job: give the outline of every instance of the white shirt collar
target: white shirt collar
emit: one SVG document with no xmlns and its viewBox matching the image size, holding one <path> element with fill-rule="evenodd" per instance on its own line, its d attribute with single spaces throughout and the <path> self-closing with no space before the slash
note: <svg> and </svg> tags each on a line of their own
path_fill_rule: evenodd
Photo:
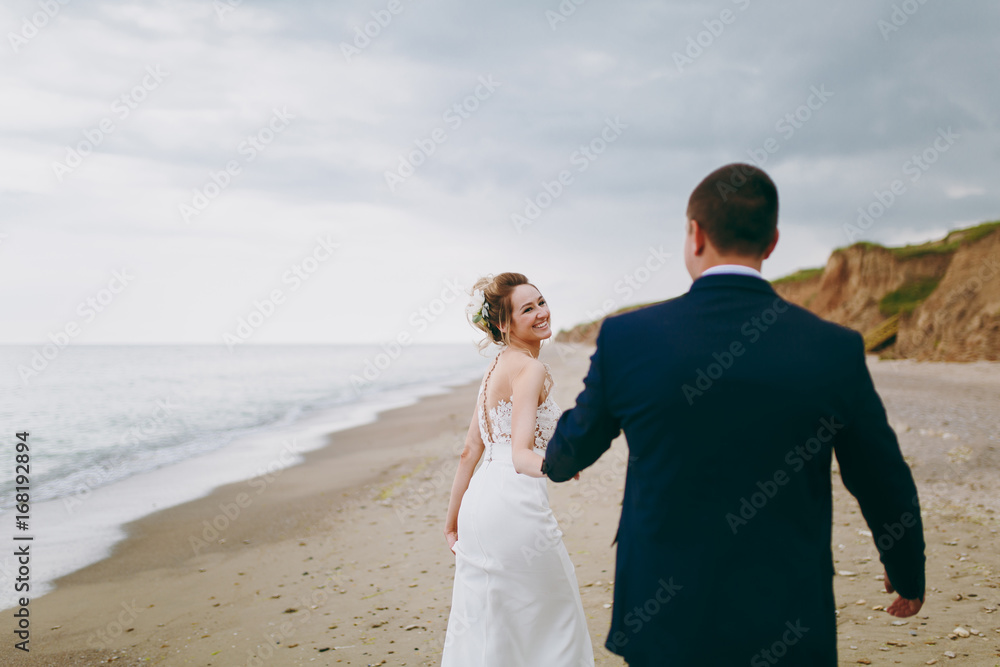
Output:
<svg viewBox="0 0 1000 667">
<path fill-rule="evenodd" d="M 707 269 L 702 272 L 701 276 L 717 274 L 738 274 L 752 276 L 757 278 L 764 279 L 761 273 L 754 268 L 742 265 L 731 264 L 715 265 Z"/>
</svg>

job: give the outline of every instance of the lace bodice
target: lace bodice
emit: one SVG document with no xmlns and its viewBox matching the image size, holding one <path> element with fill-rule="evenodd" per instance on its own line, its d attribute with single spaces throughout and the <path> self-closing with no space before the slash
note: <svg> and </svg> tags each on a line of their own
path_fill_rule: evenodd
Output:
<svg viewBox="0 0 1000 667">
<path fill-rule="evenodd" d="M 513 403 L 510 399 L 502 399 L 494 406 L 487 411 L 483 397 L 489 373 L 480 388 L 478 415 L 481 435 L 486 448 L 485 457 L 487 461 L 498 458 L 511 459 L 511 444 Z M 540 453 L 544 451 L 549 440 L 553 434 L 561 412 L 552 395 L 552 382 L 548 364 L 544 364 L 546 369 L 545 386 L 547 397 L 537 408 L 536 413 L 535 438 L 534 449 Z"/>
</svg>

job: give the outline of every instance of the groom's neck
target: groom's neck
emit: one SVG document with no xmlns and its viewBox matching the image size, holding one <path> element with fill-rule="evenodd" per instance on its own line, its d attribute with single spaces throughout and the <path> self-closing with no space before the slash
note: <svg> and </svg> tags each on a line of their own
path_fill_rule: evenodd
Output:
<svg viewBox="0 0 1000 667">
<path fill-rule="evenodd" d="M 743 256 L 730 256 L 723 256 L 705 257 L 703 261 L 695 268 L 696 275 L 691 276 L 693 280 L 698 279 L 704 271 L 715 266 L 730 265 L 738 265 L 752 268 L 760 272 L 762 268 L 763 259 Z"/>
</svg>

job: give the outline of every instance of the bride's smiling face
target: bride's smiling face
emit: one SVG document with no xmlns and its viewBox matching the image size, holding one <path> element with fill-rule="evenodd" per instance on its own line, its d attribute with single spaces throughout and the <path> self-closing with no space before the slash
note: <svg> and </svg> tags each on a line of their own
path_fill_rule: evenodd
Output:
<svg viewBox="0 0 1000 667">
<path fill-rule="evenodd" d="M 532 285 L 525 284 L 516 286 L 510 295 L 511 311 L 510 334 L 511 340 L 519 340 L 526 343 L 539 342 L 550 337 L 552 333 L 549 322 L 550 313 L 548 305 L 541 293 Z"/>
</svg>

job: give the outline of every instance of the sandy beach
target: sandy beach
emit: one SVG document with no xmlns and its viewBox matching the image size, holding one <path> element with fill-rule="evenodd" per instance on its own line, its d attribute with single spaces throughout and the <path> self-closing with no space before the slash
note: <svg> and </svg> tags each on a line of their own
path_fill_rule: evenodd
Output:
<svg viewBox="0 0 1000 667">
<path fill-rule="evenodd" d="M 477 382 L 381 415 L 375 423 L 330 435 L 327 447 L 305 454 L 305 463 L 263 477 L 222 487 L 208 496 L 144 518 L 128 526 L 130 537 L 107 559 L 58 580 L 56 590 L 31 602 L 31 653 L 15 650 L 11 633 L 0 649 L 3 665 L 92 665 L 105 664 L 229 666 L 292 665 L 438 665 L 450 603 L 454 560 L 441 533 L 449 490 L 478 387 Z M 1000 493 L 1000 363 L 950 364 L 871 360 L 872 373 L 916 478 L 923 502 L 927 545 L 928 598 L 919 616 L 899 621 L 883 611 L 893 597 L 883 592 L 877 553 L 855 502 L 836 479 L 834 548 L 841 665 L 1000 664 Z M 576 568 L 598 665 L 624 665 L 603 647 L 611 610 L 615 550 L 611 545 L 617 524 L 626 456 L 626 443 L 620 437 L 609 452 L 577 482 L 549 486 L 551 501 Z M 590 348 L 559 345 L 542 351 L 556 379 L 555 399 L 564 409 L 572 406 L 589 363 Z M 716 641 L 736 618 L 718 618 L 719 626 L 690 641 Z"/>
</svg>

